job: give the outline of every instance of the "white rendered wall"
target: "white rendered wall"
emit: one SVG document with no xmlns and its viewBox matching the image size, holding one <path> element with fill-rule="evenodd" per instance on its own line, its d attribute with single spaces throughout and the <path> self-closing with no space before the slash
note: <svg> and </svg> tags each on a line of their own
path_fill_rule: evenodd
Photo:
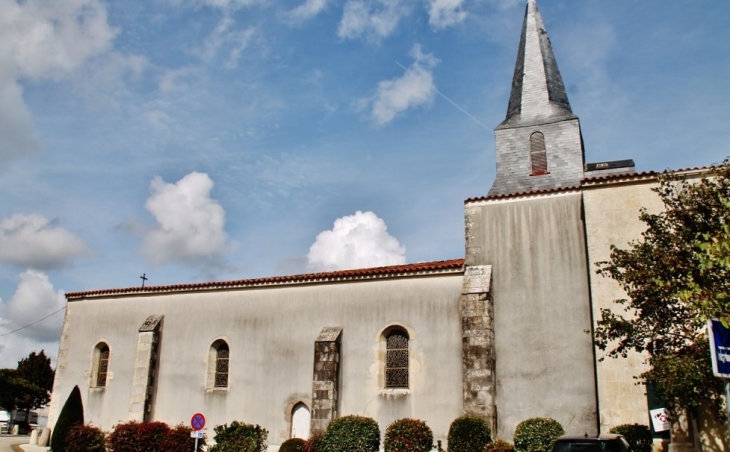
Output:
<svg viewBox="0 0 730 452">
<path fill-rule="evenodd" d="M 461 326 L 458 308 L 463 276 L 453 275 L 239 290 L 143 295 L 72 301 L 68 306 L 52 403 L 51 425 L 74 385 L 81 389 L 87 421 L 107 430 L 128 419 L 138 328 L 149 315 L 165 315 L 161 332 L 158 383 L 152 420 L 188 424 L 191 416 L 198 411 L 206 415 L 209 436 L 213 426 L 237 420 L 261 425 L 269 430 L 269 444 L 276 445 L 290 437 L 292 408 L 299 400 L 311 405 L 314 342 L 323 326 L 342 326 L 340 415 L 354 414 L 370 416 L 378 421 L 382 432 L 395 418 L 410 417 L 427 421 L 437 439 L 445 440 L 450 422 L 462 412 L 461 349 Z M 384 328 L 396 324 L 404 326 L 410 335 L 410 388 L 407 394 L 382 394 L 382 371 L 378 338 Z M 230 377 L 228 389 L 205 390 L 209 345 L 217 339 L 225 339 L 230 347 Z M 100 341 L 105 341 L 111 348 L 108 383 L 104 389 L 90 388 L 92 348 Z"/>
</svg>

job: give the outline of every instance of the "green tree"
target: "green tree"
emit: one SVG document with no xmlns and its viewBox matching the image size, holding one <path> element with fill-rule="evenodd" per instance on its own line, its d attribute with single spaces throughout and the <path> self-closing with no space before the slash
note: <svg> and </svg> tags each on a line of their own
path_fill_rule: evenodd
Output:
<svg viewBox="0 0 730 452">
<path fill-rule="evenodd" d="M 32 352 L 27 357 L 20 360 L 17 367 L 17 376 L 29 383 L 34 390 L 25 393 L 17 407 L 26 410 L 26 422 L 28 419 L 29 410 L 39 408 L 49 403 L 52 389 L 55 373 L 51 366 L 51 360 L 42 349 L 40 353 Z"/>
<path fill-rule="evenodd" d="M 647 225 L 641 239 L 630 242 L 628 248 L 622 249 L 612 246 L 610 260 L 599 264 L 598 273 L 616 280 L 629 297 L 614 301 L 621 309 L 602 309 L 594 337 L 596 345 L 611 357 L 626 357 L 630 351 L 647 352 L 649 370 L 639 376 L 640 383 L 654 383 L 658 393 L 668 401 L 670 409 L 686 409 L 694 412 L 706 402 L 719 420 L 723 418 L 722 381 L 712 375 L 706 327 L 707 317 L 718 317 L 726 323 L 730 320 L 730 282 L 727 278 L 730 272 L 730 165 L 726 160 L 722 165 L 713 166 L 704 178 L 688 180 L 676 173 L 661 175 L 656 191 L 665 209 L 656 215 L 642 209 L 639 219 Z"/>
<path fill-rule="evenodd" d="M 27 406 L 33 401 L 43 397 L 44 390 L 36 386 L 20 376 L 16 369 L 0 369 L 0 407 L 7 411 L 11 411 L 15 409 L 22 409 Z"/>
</svg>

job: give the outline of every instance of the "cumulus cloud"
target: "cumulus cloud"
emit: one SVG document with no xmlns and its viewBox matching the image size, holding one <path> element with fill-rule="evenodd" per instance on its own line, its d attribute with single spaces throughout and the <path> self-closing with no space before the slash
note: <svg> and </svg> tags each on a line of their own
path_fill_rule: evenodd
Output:
<svg viewBox="0 0 730 452">
<path fill-rule="evenodd" d="M 15 214 L 0 223 L 0 260 L 18 266 L 46 269 L 64 267 L 74 258 L 89 253 L 88 248 L 84 242 L 74 234 L 50 221 L 41 215 L 35 214 L 28 215 L 22 214 Z"/>
<path fill-rule="evenodd" d="M 55 313 L 63 308 L 66 303 L 63 290 L 56 291 L 46 274 L 35 270 L 27 270 L 19 276 L 20 281 L 15 293 L 8 301 L 0 304 L 0 324 L 5 329 L 12 330 L 32 324 L 33 325 L 15 333 L 41 342 L 53 342 L 59 339 L 64 316 L 62 312 Z M 51 316 L 41 321 L 45 316 Z"/>
<path fill-rule="evenodd" d="M 343 14 L 338 27 L 338 37 L 345 39 L 351 39 L 363 37 L 371 41 L 377 41 L 388 36 L 394 32 L 401 18 L 407 15 L 411 10 L 403 0 L 348 0 L 344 8 Z"/>
<path fill-rule="evenodd" d="M 384 125 L 390 122 L 400 113 L 409 109 L 430 105 L 437 91 L 433 78 L 433 68 L 440 62 L 431 54 L 424 54 L 416 43 L 409 54 L 414 58 L 413 64 L 405 70 L 404 76 L 379 82 L 374 98 L 365 100 L 365 105 L 372 104 L 372 119 L 379 125 Z"/>
<path fill-rule="evenodd" d="M 157 265 L 167 262 L 179 262 L 191 264 L 221 260 L 222 253 L 231 247 L 224 229 L 225 223 L 225 212 L 218 202 L 209 196 L 214 184 L 206 173 L 192 172 L 174 184 L 165 182 L 159 177 L 155 177 L 150 185 L 152 193 L 145 206 L 157 221 L 156 225 L 145 234 L 143 251 L 152 263 Z"/>
<path fill-rule="evenodd" d="M 0 90 L 0 170 L 11 161 L 40 151 L 40 145 L 36 137 L 31 113 L 23 100 L 20 80 L 25 78 L 58 80 L 70 74 L 91 57 L 107 51 L 117 31 L 108 24 L 105 3 L 99 0 L 76 0 L 54 1 L 30 0 L 19 2 L 12 0 L 0 0 Z"/>
<path fill-rule="evenodd" d="M 307 258 L 309 268 L 314 271 L 326 271 L 405 264 L 405 247 L 389 234 L 385 222 L 372 212 L 365 212 L 357 211 L 354 215 L 346 216 L 337 219 L 332 230 L 326 230 L 317 235 L 315 242 L 310 248 Z"/>
<path fill-rule="evenodd" d="M 467 14 L 462 8 L 464 0 L 430 0 L 428 14 L 429 12 L 429 24 L 436 29 L 441 29 L 458 24 L 464 20 Z"/>
<path fill-rule="evenodd" d="M 327 0 L 306 0 L 305 2 L 292 10 L 289 13 L 292 19 L 296 21 L 302 21 L 310 19 L 314 17 L 322 11 L 327 5 Z"/>
</svg>

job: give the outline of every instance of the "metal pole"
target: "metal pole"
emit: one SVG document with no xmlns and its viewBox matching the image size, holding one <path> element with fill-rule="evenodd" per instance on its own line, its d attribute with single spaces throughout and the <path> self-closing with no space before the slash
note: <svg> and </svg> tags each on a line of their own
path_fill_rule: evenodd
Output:
<svg viewBox="0 0 730 452">
<path fill-rule="evenodd" d="M 727 411 L 728 423 L 728 430 L 729 434 L 728 438 L 730 438 L 730 379 L 725 379 L 725 399 Z"/>
<path fill-rule="evenodd" d="M 198 441 L 199 439 L 197 435 L 196 434 L 195 441 L 195 445 L 194 452 L 198 452 Z"/>
</svg>

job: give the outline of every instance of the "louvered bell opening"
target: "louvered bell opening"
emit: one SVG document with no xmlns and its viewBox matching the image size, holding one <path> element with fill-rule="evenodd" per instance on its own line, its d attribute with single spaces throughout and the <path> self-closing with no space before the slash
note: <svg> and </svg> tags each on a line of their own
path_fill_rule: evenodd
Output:
<svg viewBox="0 0 730 452">
<path fill-rule="evenodd" d="M 535 132 L 530 137 L 530 151 L 532 171 L 531 172 L 532 175 L 542 175 L 548 173 L 546 151 L 544 135 L 540 132 Z"/>
</svg>

